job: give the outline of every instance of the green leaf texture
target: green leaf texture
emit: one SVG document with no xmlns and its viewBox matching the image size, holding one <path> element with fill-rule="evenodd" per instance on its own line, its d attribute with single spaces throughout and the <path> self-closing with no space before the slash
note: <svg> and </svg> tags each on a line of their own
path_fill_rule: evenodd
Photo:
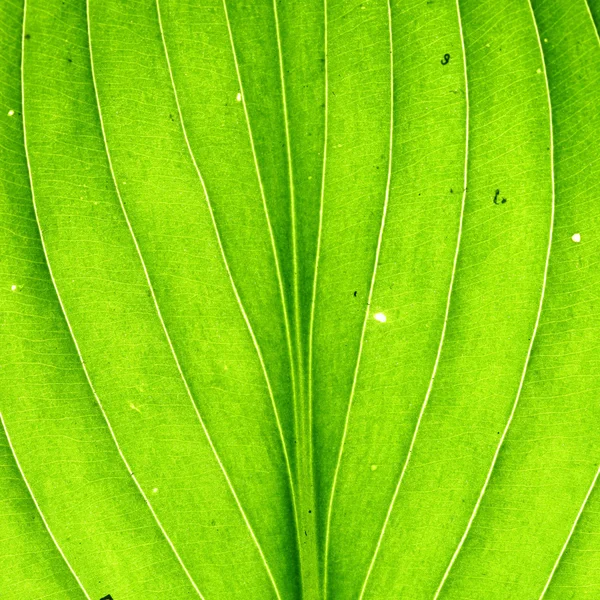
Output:
<svg viewBox="0 0 600 600">
<path fill-rule="evenodd" d="M 579 600 L 600 598 L 600 210 L 600 0 L 4 0 L 0 1 L 0 596 L 4 600 L 146 600 Z"/>
</svg>

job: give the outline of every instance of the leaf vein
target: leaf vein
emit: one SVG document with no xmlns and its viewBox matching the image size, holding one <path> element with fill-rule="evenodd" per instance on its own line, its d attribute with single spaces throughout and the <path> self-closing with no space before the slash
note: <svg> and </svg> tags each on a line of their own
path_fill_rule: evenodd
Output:
<svg viewBox="0 0 600 600">
<path fill-rule="evenodd" d="M 248 112 L 240 69 L 227 7 L 227 1 L 223 0 L 223 5 L 238 83 L 252 152 L 254 165 L 260 192 L 271 244 L 283 313 L 287 347 L 290 366 L 290 373 L 292 384 L 292 390 L 295 397 L 296 391 L 296 378 L 293 355 L 288 311 L 278 253 L 267 204 L 262 177 L 258 161 L 252 129 Z M 282 427 L 277 416 L 277 423 L 281 439 L 294 509 L 294 516 L 297 534 L 299 535 L 299 528 L 297 520 L 296 497 L 289 454 Z"/>
<path fill-rule="evenodd" d="M 457 15 L 462 48 L 465 89 L 465 155 L 463 173 L 463 189 L 456 244 L 442 328 L 437 351 L 431 375 L 424 399 L 422 403 L 406 457 L 384 521 L 380 535 L 361 590 L 359 600 L 363 598 L 383 541 L 403 480 L 412 456 L 424 414 L 430 398 L 442 353 L 445 340 L 457 267 L 461 244 L 466 201 L 469 151 L 469 121 L 470 111 L 466 56 L 460 11 L 457 0 Z"/>
<path fill-rule="evenodd" d="M 0 423 L 2 427 L 9 447 L 18 470 L 38 513 L 47 532 L 73 577 L 76 581 L 85 596 L 88 600 L 92 600 L 74 569 L 67 558 L 58 541 L 55 537 L 31 487 L 18 458 L 10 436 L 4 419 L 2 413 L 0 413 Z"/>
<path fill-rule="evenodd" d="M 323 596 L 326 600 L 328 589 L 328 565 L 330 542 L 331 523 L 335 493 L 349 426 L 351 412 L 358 379 L 368 318 L 373 295 L 382 243 L 385 227 L 391 187 L 394 132 L 394 63 L 391 0 L 387 0 L 388 28 L 390 51 L 390 117 L 388 163 L 388 168 L 382 215 L 375 254 L 372 274 L 362 327 L 357 357 L 345 419 L 343 431 L 328 504 L 326 523 L 324 557 L 324 575 Z"/>
<path fill-rule="evenodd" d="M 548 589 L 553 579 L 555 573 L 573 535 L 590 497 L 593 491 L 600 474 L 600 466 L 599 466 L 584 499 L 576 516 L 572 526 L 556 560 L 546 583 L 538 600 L 543 600 Z"/>
<path fill-rule="evenodd" d="M 586 6 L 587 12 L 591 20 L 594 30 L 596 38 L 599 44 L 600 44 L 600 33 L 598 29 L 598 26 L 591 10 L 591 8 L 588 0 L 584 0 Z"/>
<path fill-rule="evenodd" d="M 517 410 L 529 365 L 532 352 L 540 322 L 544 304 L 552 246 L 555 212 L 555 175 L 553 117 L 552 106 L 546 64 L 540 35 L 531 0 L 527 0 L 529 6 L 539 48 L 546 91 L 549 121 L 550 155 L 551 201 L 550 222 L 547 247 L 542 284 L 538 309 L 516 395 L 507 421 L 497 446 L 484 482 L 464 532 L 450 561 L 434 596 L 433 600 L 437 600 L 447 580 L 451 570 L 461 550 L 470 531 L 490 482 L 498 458 Z"/>
<path fill-rule="evenodd" d="M 68 329 L 88 384 L 101 413 L 119 455 L 126 469 L 156 522 L 159 528 L 199 596 L 203 600 L 205 599 L 199 591 L 181 560 L 172 542 L 148 498 L 133 472 L 120 446 L 107 414 L 93 384 L 61 296 L 51 265 L 39 216 L 35 193 L 27 140 L 24 79 L 24 56 L 27 0 L 24 0 L 24 7 L 21 68 L 21 91 L 24 153 L 25 155 L 35 219 L 48 272 L 64 319 Z"/>
<path fill-rule="evenodd" d="M 259 345 L 235 284 L 224 249 L 216 220 L 205 182 L 198 165 L 188 137 L 171 64 L 162 22 L 160 0 L 155 0 L 158 21 L 164 53 L 182 131 L 187 149 L 201 184 L 219 247 L 220 253 L 234 293 L 235 297 L 257 353 L 265 379 L 279 431 L 281 436 L 282 434 L 280 422 L 270 382 L 262 354 Z M 181 374 L 205 434 L 233 497 L 259 554 L 277 598 L 281 600 L 280 592 L 260 543 L 238 497 L 231 480 L 218 454 L 210 435 L 194 401 L 186 381 Z M 181 372 L 181 368 L 176 358 L 178 368 Z"/>
</svg>

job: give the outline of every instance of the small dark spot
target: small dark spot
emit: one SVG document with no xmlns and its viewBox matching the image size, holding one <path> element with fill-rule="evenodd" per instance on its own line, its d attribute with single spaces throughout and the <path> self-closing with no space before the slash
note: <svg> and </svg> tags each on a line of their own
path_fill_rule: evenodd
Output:
<svg viewBox="0 0 600 600">
<path fill-rule="evenodd" d="M 73 62 L 71 58 L 67 58 L 67 60 L 70 64 L 71 63 Z"/>
<path fill-rule="evenodd" d="M 112 596 L 109 594 L 100 599 L 101 600 L 113 600 Z"/>
<path fill-rule="evenodd" d="M 169 114 L 169 117 L 171 121 L 174 121 L 174 118 L 172 114 Z"/>
<path fill-rule="evenodd" d="M 507 201 L 507 199 L 503 197 L 500 199 L 499 200 L 500 190 L 498 189 L 496 189 L 495 194 L 493 200 L 494 204 L 498 205 L 501 204 L 505 204 Z"/>
<path fill-rule="evenodd" d="M 308 513 L 311 514 L 312 514 L 312 510 L 309 510 Z"/>
<path fill-rule="evenodd" d="M 446 53 L 445 55 L 444 53 L 443 59 L 440 61 L 442 65 L 447 65 L 449 62 L 450 58 L 450 54 Z"/>
<path fill-rule="evenodd" d="M 453 193 L 453 189 L 451 187 L 450 191 L 451 195 Z"/>
<path fill-rule="evenodd" d="M 26 40 L 29 40 L 31 38 L 30 34 L 25 34 L 25 36 L 24 36 Z"/>
<path fill-rule="evenodd" d="M 357 291 L 354 291 L 353 295 L 355 296 L 353 297 L 357 297 Z"/>
</svg>

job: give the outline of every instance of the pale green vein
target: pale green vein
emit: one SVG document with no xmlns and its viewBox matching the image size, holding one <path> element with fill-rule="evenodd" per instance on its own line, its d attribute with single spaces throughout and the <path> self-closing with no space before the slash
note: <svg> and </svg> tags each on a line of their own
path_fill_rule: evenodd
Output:
<svg viewBox="0 0 600 600">
<path fill-rule="evenodd" d="M 359 600 L 363 598 L 383 541 L 404 477 L 411 459 L 425 411 L 429 402 L 443 349 L 445 340 L 457 267 L 461 244 L 467 189 L 469 146 L 469 118 L 470 114 L 466 54 L 460 9 L 458 0 L 456 0 L 458 23 L 462 49 L 465 92 L 465 151 L 463 173 L 463 187 L 457 237 L 447 298 L 442 329 L 432 372 L 424 399 L 422 403 L 406 457 L 384 521 L 382 529 L 360 593 Z"/>
<path fill-rule="evenodd" d="M 394 134 L 394 59 L 391 4 L 391 0 L 387 0 L 388 28 L 390 52 L 390 117 L 389 140 L 388 167 L 382 215 L 375 254 L 372 274 L 362 327 L 357 357 L 343 431 L 329 499 L 326 522 L 324 558 L 324 574 L 323 597 L 327 599 L 328 575 L 328 565 L 330 542 L 331 522 L 335 493 L 348 430 L 351 412 L 357 384 L 370 308 L 373 295 L 385 226 L 390 194 L 392 174 L 392 161 Z"/>
<path fill-rule="evenodd" d="M 238 83 L 252 152 L 254 165 L 271 243 L 282 307 L 290 368 L 293 394 L 296 394 L 296 378 L 289 320 L 286 300 L 278 253 L 267 204 L 262 177 L 258 161 L 253 134 L 246 102 L 242 79 L 230 21 L 227 6 L 226 0 L 223 0 L 223 5 Z M 294 515 L 297 520 L 296 509 L 295 490 L 287 446 L 282 432 L 282 441 L 286 458 L 286 464 L 294 508 Z"/>
<path fill-rule="evenodd" d="M 35 218 L 48 271 L 64 319 L 68 329 L 88 384 L 107 426 L 110 435 L 116 447 L 118 453 L 126 469 L 156 522 L 160 530 L 194 589 L 202 600 L 204 599 L 188 571 L 143 489 L 136 478 L 120 446 L 107 414 L 94 386 L 70 321 L 52 269 L 39 216 L 35 194 L 30 160 L 27 140 L 24 80 L 24 59 L 27 1 L 25 0 L 24 5 L 22 40 L 21 75 L 21 93 L 24 151 L 27 167 Z"/>
<path fill-rule="evenodd" d="M 315 261 L 311 299 L 308 346 L 308 393 L 309 429 L 312 435 L 313 427 L 313 349 L 316 300 L 323 225 L 324 201 L 327 160 L 329 105 L 329 82 L 328 59 L 328 9 L 327 0 L 324 0 L 324 115 L 324 132 L 323 155 L 319 210 L 319 217 Z M 314 462 L 311 444 L 311 464 Z"/>
<path fill-rule="evenodd" d="M 553 579 L 555 573 L 567 548 L 589 499 L 593 491 L 600 474 L 600 466 L 599 466 L 584 499 L 576 516 L 572 526 L 564 543 L 556 560 L 546 583 L 539 597 L 539 600 L 543 600 L 544 597 Z"/>
<path fill-rule="evenodd" d="M 302 360 L 302 348 L 300 318 L 300 304 L 298 256 L 297 239 L 297 231 L 295 201 L 295 188 L 294 181 L 290 131 L 286 89 L 280 28 L 277 4 L 277 0 L 273 0 L 273 6 L 278 54 L 280 81 L 281 88 L 287 161 L 290 192 L 291 233 L 292 245 L 293 275 L 294 303 L 294 312 L 298 367 L 298 376 L 301 382 L 303 377 Z"/>
<path fill-rule="evenodd" d="M 283 432 L 269 379 L 261 350 L 235 284 L 224 249 L 216 220 L 205 182 L 198 165 L 188 137 L 170 60 L 161 16 L 160 1 L 155 1 L 162 43 L 179 119 L 186 146 L 196 172 L 202 187 L 222 259 L 232 287 L 235 297 L 257 353 L 265 379 L 283 448 L 284 458 L 288 461 Z M 280 592 L 258 539 L 239 499 L 227 472 L 217 453 L 211 438 L 194 403 L 197 414 L 216 459 L 226 480 L 228 486 L 256 547 L 277 597 L 281 600 Z"/>
<path fill-rule="evenodd" d="M 550 147 L 551 204 L 551 210 L 547 249 L 544 268 L 541 293 L 536 317 L 515 399 L 509 416 L 495 451 L 484 482 L 464 532 L 439 584 L 433 600 L 437 600 L 470 531 L 490 482 L 499 455 L 515 415 L 523 389 L 526 376 L 542 313 L 547 285 L 548 274 L 553 238 L 555 211 L 555 185 L 553 115 L 549 84 L 544 54 L 539 31 L 531 0 L 527 0 L 539 48 L 545 84 L 548 108 Z"/>
<path fill-rule="evenodd" d="M 87 599 L 92 600 L 74 569 L 67 558 L 58 541 L 55 537 L 38 502 L 36 497 L 19 461 L 5 422 L 2 413 L 0 413 L 0 423 L 3 429 L 10 450 L 21 477 L 28 491 L 30 497 L 37 511 L 48 534 L 76 582 Z"/>
<path fill-rule="evenodd" d="M 298 380 L 297 391 L 294 395 L 294 408 L 297 446 L 296 465 L 298 488 L 299 543 L 301 575 L 304 593 L 318 593 L 319 585 L 319 571 L 316 526 L 315 520 L 314 475 L 314 467 L 312 461 L 312 432 L 309 422 L 309 412 L 306 405 L 304 373 L 304 361 L 301 320 L 297 233 L 296 204 L 290 130 L 284 65 L 277 0 L 273 0 L 273 8 L 277 46 L 284 123 L 285 139 L 290 195 L 291 230 L 293 273 L 293 293 L 296 353 L 296 371 Z"/>
<path fill-rule="evenodd" d="M 584 0 L 587 12 L 590 18 L 595 34 L 597 40 L 600 45 L 600 33 L 599 33 L 597 25 L 590 7 L 588 0 Z"/>
</svg>

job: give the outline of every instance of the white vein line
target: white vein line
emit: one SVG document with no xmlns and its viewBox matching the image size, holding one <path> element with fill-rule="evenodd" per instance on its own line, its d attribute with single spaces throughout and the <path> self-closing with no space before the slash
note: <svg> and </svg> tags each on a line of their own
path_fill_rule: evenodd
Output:
<svg viewBox="0 0 600 600">
<path fill-rule="evenodd" d="M 390 47 L 390 117 L 389 140 L 388 169 L 381 223 L 377 243 L 370 285 L 360 339 L 357 357 L 341 441 L 328 504 L 326 523 L 324 557 L 324 576 L 323 596 L 326 600 L 328 589 L 328 566 L 330 539 L 331 522 L 335 492 L 347 435 L 353 401 L 357 384 L 366 330 L 375 283 L 384 232 L 389 201 L 392 175 L 392 164 L 394 121 L 394 61 L 392 27 L 391 0 L 387 0 L 389 41 Z"/>
<path fill-rule="evenodd" d="M 288 110 L 283 58 L 283 53 L 280 32 L 280 27 L 277 4 L 277 0 L 273 0 L 273 8 L 275 24 L 282 99 L 287 160 L 290 191 L 290 204 L 291 226 L 293 273 L 294 305 L 294 316 L 296 339 L 296 352 L 298 359 L 298 376 L 301 381 L 303 376 L 302 367 L 302 344 L 301 340 L 299 276 L 295 196 L 295 191 Z M 306 434 L 307 431 L 297 432 L 297 435 Z M 309 444 L 311 439 L 309 434 Z"/>
<path fill-rule="evenodd" d="M 26 486 L 30 496 L 45 527 L 51 539 L 68 568 L 74 578 L 85 596 L 88 600 L 92 600 L 74 569 L 70 563 L 53 533 L 37 500 L 19 461 L 3 417 L 2 413 L 0 413 L 0 421 L 14 460 L 19 471 L 22 479 Z"/>
<path fill-rule="evenodd" d="M 549 85 L 541 40 L 531 1 L 527 0 L 530 10 L 540 52 L 545 82 L 549 116 L 550 142 L 551 205 L 550 223 L 546 256 L 539 305 L 517 392 L 510 414 L 495 451 L 488 472 L 465 530 L 450 561 L 434 596 L 434 600 L 437 600 L 443 588 L 451 570 L 461 550 L 473 524 L 488 486 L 499 455 L 516 412 L 524 385 L 525 380 L 542 313 L 547 283 L 553 236 L 555 209 L 555 186 L 553 116 Z"/>
<path fill-rule="evenodd" d="M 265 379 L 280 435 L 283 436 L 280 422 L 270 382 L 260 348 L 236 286 L 229 266 L 205 183 L 189 141 L 173 73 L 165 37 L 159 0 L 156 0 L 156 9 L 163 48 L 179 119 L 186 146 L 203 190 L 221 256 L 233 290 L 235 297 L 257 353 Z M 238 497 L 227 472 L 219 456 L 190 391 L 178 360 L 163 322 L 163 327 L 173 353 L 176 363 L 204 432 L 229 488 L 262 561 L 277 598 L 281 600 L 280 592 L 258 539 Z M 157 311 L 159 310 L 155 299 Z"/>
<path fill-rule="evenodd" d="M 46 245 L 35 196 L 31 166 L 27 141 L 24 81 L 23 75 L 24 65 L 24 46 L 27 0 L 24 0 L 23 35 L 21 69 L 21 89 L 24 148 L 35 218 L 40 237 L 40 240 L 48 270 L 60 307 L 88 384 L 99 408 L 121 459 L 125 467 L 155 520 L 159 528 L 184 571 L 200 598 L 205 599 L 196 586 L 180 557 L 172 541 L 168 535 L 149 500 L 134 474 L 121 448 L 103 405 L 97 393 L 93 384 L 65 307 L 54 276 Z"/>
<path fill-rule="evenodd" d="M 313 411 L 313 350 L 314 328 L 318 274 L 320 259 L 324 209 L 324 202 L 327 158 L 329 107 L 329 83 L 328 60 L 328 7 L 327 0 L 324 0 L 324 132 L 323 155 L 322 172 L 320 196 L 318 229 L 311 301 L 308 348 L 308 392 L 309 428 L 312 433 Z M 312 448 L 311 444 L 311 463 L 313 463 Z"/>
<path fill-rule="evenodd" d="M 539 600 L 543 600 L 556 572 L 560 562 L 573 535 L 583 512 L 599 478 L 600 474 L 600 466 L 599 466 L 576 517 L 567 537 L 556 560 L 546 583 L 539 597 Z M 588 15 L 589 15 L 596 38 L 600 45 L 600 36 L 588 0 L 584 0 Z"/>
<path fill-rule="evenodd" d="M 270 218 L 261 174 L 248 112 L 238 60 L 230 21 L 226 1 L 223 0 L 223 5 L 239 88 L 253 157 L 254 164 L 259 186 L 265 216 L 269 233 L 276 270 L 282 307 L 290 367 L 293 393 L 295 394 L 295 369 L 292 350 L 292 346 L 287 306 L 277 248 Z M 282 428 L 279 424 L 279 431 L 285 457 L 294 508 L 294 515 L 297 522 L 295 490 L 289 456 Z"/>
<path fill-rule="evenodd" d="M 539 600 L 543 600 L 561 560 L 572 537 L 582 514 L 592 493 L 600 474 L 600 466 L 596 472 L 591 484 L 582 503 L 567 537 L 556 560 L 546 583 L 539 597 Z"/>
<path fill-rule="evenodd" d="M 600 34 L 598 30 L 598 28 L 589 4 L 588 0 L 584 0 L 588 14 L 591 20 L 595 34 L 597 40 L 600 45 Z"/>
<path fill-rule="evenodd" d="M 462 48 L 465 89 L 465 152 L 463 174 L 463 189 L 456 244 L 454 255 L 442 329 L 430 380 L 421 407 L 406 457 L 391 501 L 386 515 L 382 529 L 359 596 L 359 600 L 363 599 L 371 575 L 379 553 L 404 477 L 410 462 L 419 432 L 423 417 L 429 401 L 440 361 L 445 340 L 458 261 L 461 245 L 467 189 L 469 146 L 469 121 L 470 111 L 466 56 L 460 11 L 457 0 L 457 15 Z"/>
</svg>

